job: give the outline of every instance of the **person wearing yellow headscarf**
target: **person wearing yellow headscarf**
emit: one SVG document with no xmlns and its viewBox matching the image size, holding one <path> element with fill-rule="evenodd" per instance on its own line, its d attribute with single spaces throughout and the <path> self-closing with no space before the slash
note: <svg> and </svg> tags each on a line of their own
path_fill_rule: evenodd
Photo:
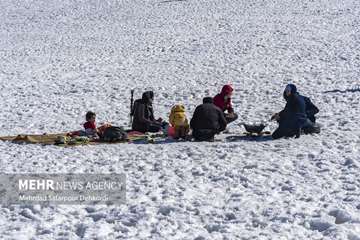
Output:
<svg viewBox="0 0 360 240">
<path fill-rule="evenodd" d="M 181 138 L 185 139 L 189 131 L 189 125 L 188 120 L 186 114 L 185 108 L 182 104 L 178 104 L 174 106 L 173 106 L 169 117 L 169 121 L 171 125 L 175 130 L 174 138 L 177 139 Z"/>
</svg>

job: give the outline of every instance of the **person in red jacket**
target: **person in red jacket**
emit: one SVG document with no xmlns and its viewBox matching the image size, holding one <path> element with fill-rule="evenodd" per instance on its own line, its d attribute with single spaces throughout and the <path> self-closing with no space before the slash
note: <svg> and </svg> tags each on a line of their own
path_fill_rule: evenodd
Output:
<svg viewBox="0 0 360 240">
<path fill-rule="evenodd" d="M 91 136 L 95 138 L 99 137 L 98 136 L 98 131 L 96 125 L 96 114 L 94 112 L 88 111 L 86 114 L 86 121 L 83 126 L 84 126 L 85 132 L 85 133 L 87 136 Z"/>
<path fill-rule="evenodd" d="M 231 99 L 233 91 L 233 88 L 229 85 L 224 85 L 221 91 L 221 93 L 217 94 L 214 98 L 214 104 L 221 109 L 224 113 L 227 123 L 233 122 L 233 121 L 237 120 L 238 116 L 235 112 L 234 114 L 234 108 L 233 110 Z"/>
</svg>

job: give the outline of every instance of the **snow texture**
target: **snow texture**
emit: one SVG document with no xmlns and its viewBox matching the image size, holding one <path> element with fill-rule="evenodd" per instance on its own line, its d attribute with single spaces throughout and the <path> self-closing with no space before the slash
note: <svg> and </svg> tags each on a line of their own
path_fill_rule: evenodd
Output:
<svg viewBox="0 0 360 240">
<path fill-rule="evenodd" d="M 360 240 L 360 156 L 359 152 L 360 140 L 360 89 L 360 2 L 356 0 L 311 1 L 259 0 L 67 0 L 0 0 L 0 7 L 0 135 L 12 135 L 22 133 L 49 133 L 80 129 L 87 110 L 97 112 L 97 121 L 127 126 L 128 122 L 130 88 L 134 88 L 136 97 L 144 90 L 155 90 L 155 114 L 166 119 L 173 105 L 180 102 L 186 106 L 189 118 L 204 96 L 216 94 L 224 83 L 231 83 L 235 90 L 233 101 L 241 122 L 255 122 L 267 120 L 271 114 L 283 108 L 282 90 L 288 82 L 296 83 L 300 92 L 310 97 L 320 109 L 318 120 L 322 125 L 322 134 L 294 139 L 249 141 L 241 138 L 235 141 L 226 141 L 226 135 L 219 135 L 220 142 L 206 143 L 119 144 L 64 148 L 53 146 L 21 145 L 0 141 L 0 171 L 4 173 L 100 173 L 125 172 L 127 176 L 127 203 L 120 206 L 0 206 L 0 239 L 279 239 L 325 239 Z M 228 127 L 234 135 L 243 132 L 243 128 L 235 123 Z M 272 123 L 268 128 L 273 131 L 277 125 Z"/>
</svg>

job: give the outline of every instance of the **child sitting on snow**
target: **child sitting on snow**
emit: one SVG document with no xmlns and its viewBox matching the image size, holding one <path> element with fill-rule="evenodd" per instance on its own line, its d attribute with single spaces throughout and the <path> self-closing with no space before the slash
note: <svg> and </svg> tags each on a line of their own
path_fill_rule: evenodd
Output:
<svg viewBox="0 0 360 240">
<path fill-rule="evenodd" d="M 182 138 L 185 139 L 189 131 L 189 125 L 187 117 L 186 118 L 185 108 L 183 105 L 179 104 L 172 107 L 169 119 L 169 121 L 171 125 L 174 129 L 174 136 L 172 136 L 176 139 Z"/>
<path fill-rule="evenodd" d="M 84 126 L 86 136 L 90 137 L 91 138 L 97 139 L 99 138 L 98 133 L 98 131 L 96 127 L 96 115 L 94 112 L 88 111 L 86 114 L 86 121 L 83 126 Z"/>
</svg>

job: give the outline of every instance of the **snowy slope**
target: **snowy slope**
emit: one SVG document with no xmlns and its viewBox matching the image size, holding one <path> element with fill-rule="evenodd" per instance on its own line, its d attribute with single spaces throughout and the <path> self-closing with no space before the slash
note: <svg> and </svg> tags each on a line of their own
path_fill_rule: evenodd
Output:
<svg viewBox="0 0 360 240">
<path fill-rule="evenodd" d="M 316 136 L 304 136 L 299 139 L 272 141 L 247 141 L 204 143 L 174 143 L 151 145 L 135 145 L 125 144 L 61 148 L 53 146 L 23 145 L 0 142 L 0 171 L 8 173 L 17 172 L 96 173 L 123 172 L 127 173 L 127 204 L 120 206 L 1 206 L 0 211 L 0 231 L 2 239 L 254 239 L 360 239 L 360 129 L 360 91 L 343 91 L 360 85 L 360 2 L 355 0 L 318 1 L 202 0 L 165 1 L 155 0 L 105 0 L 23 1 L 1 0 L 0 5 L 0 124 L 0 135 L 65 131 L 81 128 L 86 110 L 95 110 L 99 122 L 111 122 L 117 125 L 128 125 L 129 90 L 135 87 L 137 97 L 146 89 L 156 90 L 156 114 L 166 119 L 173 104 L 180 102 L 185 104 L 189 117 L 205 95 L 213 95 L 226 83 L 232 83 L 236 91 L 233 101 L 242 121 L 249 122 L 262 121 L 283 107 L 282 90 L 287 82 L 297 83 L 300 92 L 311 97 L 320 110 L 319 121 L 323 126 L 323 132 Z M 236 123 L 229 127 L 234 133 L 243 131 Z"/>
</svg>

